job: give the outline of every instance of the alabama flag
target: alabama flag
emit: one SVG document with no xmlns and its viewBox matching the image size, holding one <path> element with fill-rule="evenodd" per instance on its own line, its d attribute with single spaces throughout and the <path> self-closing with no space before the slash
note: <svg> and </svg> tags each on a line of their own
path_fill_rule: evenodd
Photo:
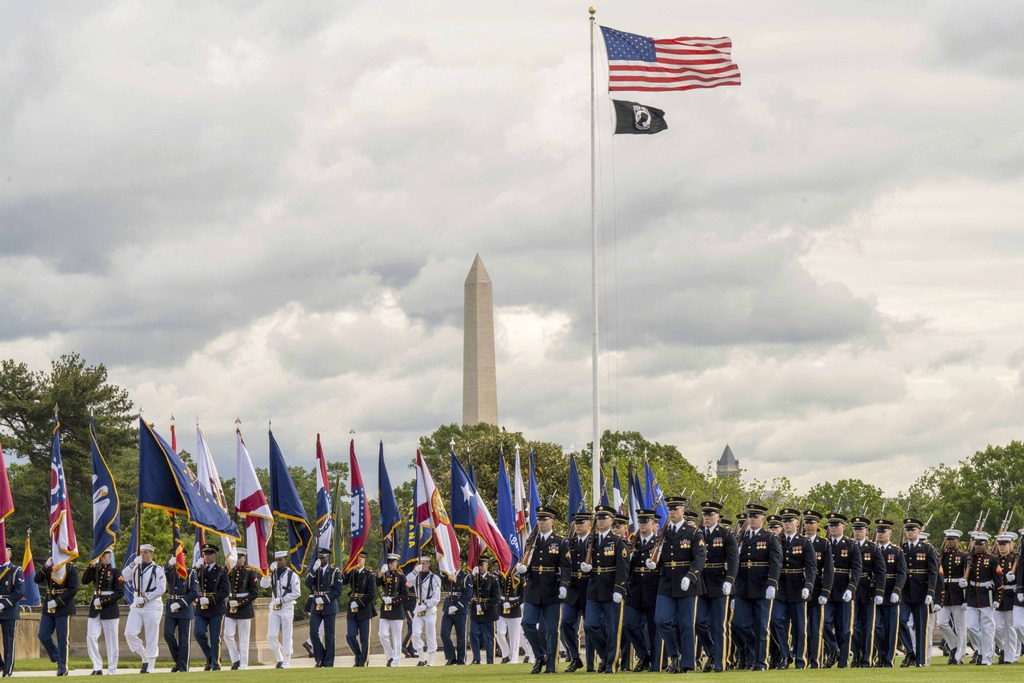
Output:
<svg viewBox="0 0 1024 683">
<path fill-rule="evenodd" d="M 460 550 L 455 531 L 447 514 L 434 480 L 419 450 L 417 450 L 416 465 L 416 523 L 432 530 L 439 571 L 447 575 L 451 580 L 455 582 L 459 567 L 459 554 Z"/>
<path fill-rule="evenodd" d="M 236 471 L 235 510 L 243 518 L 245 526 L 245 540 L 247 552 L 247 565 L 260 572 L 263 577 L 268 577 L 269 571 L 266 547 L 272 531 L 274 522 L 271 510 L 257 477 L 248 452 L 239 429 L 236 429 Z"/>
</svg>

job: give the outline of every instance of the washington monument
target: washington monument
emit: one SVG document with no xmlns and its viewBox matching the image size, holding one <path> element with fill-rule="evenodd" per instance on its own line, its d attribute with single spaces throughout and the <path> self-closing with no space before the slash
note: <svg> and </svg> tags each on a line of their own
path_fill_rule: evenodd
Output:
<svg viewBox="0 0 1024 683">
<path fill-rule="evenodd" d="M 492 283 L 481 259 L 477 253 L 465 282 L 464 315 L 464 354 L 463 425 L 475 425 L 482 422 L 498 426 L 497 410 L 496 371 L 493 314 Z"/>
</svg>

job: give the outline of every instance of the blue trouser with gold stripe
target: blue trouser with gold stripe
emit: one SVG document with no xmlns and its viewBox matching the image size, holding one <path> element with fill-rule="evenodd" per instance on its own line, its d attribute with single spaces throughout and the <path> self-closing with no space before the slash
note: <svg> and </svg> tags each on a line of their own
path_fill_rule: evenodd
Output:
<svg viewBox="0 0 1024 683">
<path fill-rule="evenodd" d="M 665 646 L 666 656 L 671 657 L 680 656 L 680 668 L 693 670 L 695 666 L 695 650 L 696 642 L 695 629 L 696 607 L 697 600 L 695 596 L 675 598 L 658 594 L 655 612 L 655 621 L 659 628 Z"/>
<path fill-rule="evenodd" d="M 803 669 L 806 664 L 806 617 L 807 603 L 803 601 L 788 602 L 775 600 L 773 605 L 771 618 L 772 634 L 780 649 L 780 659 L 784 661 L 791 657 L 795 660 L 796 669 Z M 792 647 L 789 637 L 792 630 Z"/>
<path fill-rule="evenodd" d="M 726 625 L 726 616 L 728 597 L 701 597 L 697 604 L 697 634 L 705 651 L 713 658 L 715 671 L 723 671 L 725 659 Z"/>
<path fill-rule="evenodd" d="M 43 611 L 40 616 L 40 622 L 38 636 L 51 661 L 58 664 L 58 674 L 67 672 L 68 642 L 68 616 L 55 616 Z M 56 634 L 56 642 L 53 641 Z"/>
<path fill-rule="evenodd" d="M 734 611 L 733 624 L 740 641 L 736 645 L 745 649 L 745 663 L 747 667 L 757 670 L 764 670 L 767 664 L 768 650 L 768 634 L 771 618 L 777 605 L 777 600 L 757 599 L 737 598 L 734 602 L 735 606 Z"/>
<path fill-rule="evenodd" d="M 899 622 L 900 605 L 886 602 L 876 608 L 876 636 L 875 649 L 879 657 L 881 668 L 892 668 L 895 653 Z"/>
<path fill-rule="evenodd" d="M 825 605 L 825 619 L 823 639 L 825 643 L 826 653 L 838 652 L 838 668 L 846 668 L 850 659 L 851 633 L 851 627 L 853 612 L 853 602 L 831 601 Z"/>
<path fill-rule="evenodd" d="M 558 643 L 559 633 L 558 622 L 561 605 L 557 603 L 542 605 L 526 603 L 523 609 L 522 629 L 537 661 L 542 659 L 546 660 L 546 671 L 555 672 L 558 656 Z"/>
<path fill-rule="evenodd" d="M 617 659 L 622 615 L 622 603 L 616 603 L 610 600 L 606 601 L 588 600 L 584 624 L 587 639 L 588 643 L 593 641 L 595 650 L 605 666 L 605 671 L 612 670 Z"/>
</svg>

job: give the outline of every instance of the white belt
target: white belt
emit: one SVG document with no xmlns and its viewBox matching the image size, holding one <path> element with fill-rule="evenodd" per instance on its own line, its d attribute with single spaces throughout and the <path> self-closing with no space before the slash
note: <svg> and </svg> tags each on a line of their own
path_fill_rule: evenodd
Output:
<svg viewBox="0 0 1024 683">
<path fill-rule="evenodd" d="M 114 594 L 114 592 L 112 591 L 100 591 L 99 595 L 104 596 L 109 596 Z"/>
<path fill-rule="evenodd" d="M 236 593 L 235 596 L 237 598 L 246 597 L 250 594 L 247 592 L 242 592 L 240 593 Z"/>
</svg>

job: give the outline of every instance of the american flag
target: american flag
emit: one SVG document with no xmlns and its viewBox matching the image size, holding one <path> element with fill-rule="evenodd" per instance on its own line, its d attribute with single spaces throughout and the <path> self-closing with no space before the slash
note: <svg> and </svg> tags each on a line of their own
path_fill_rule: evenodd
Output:
<svg viewBox="0 0 1024 683">
<path fill-rule="evenodd" d="M 731 38 L 682 37 L 667 39 L 655 39 L 601 26 L 609 64 L 609 91 L 670 91 L 740 85 L 740 72 L 731 59 Z"/>
</svg>

